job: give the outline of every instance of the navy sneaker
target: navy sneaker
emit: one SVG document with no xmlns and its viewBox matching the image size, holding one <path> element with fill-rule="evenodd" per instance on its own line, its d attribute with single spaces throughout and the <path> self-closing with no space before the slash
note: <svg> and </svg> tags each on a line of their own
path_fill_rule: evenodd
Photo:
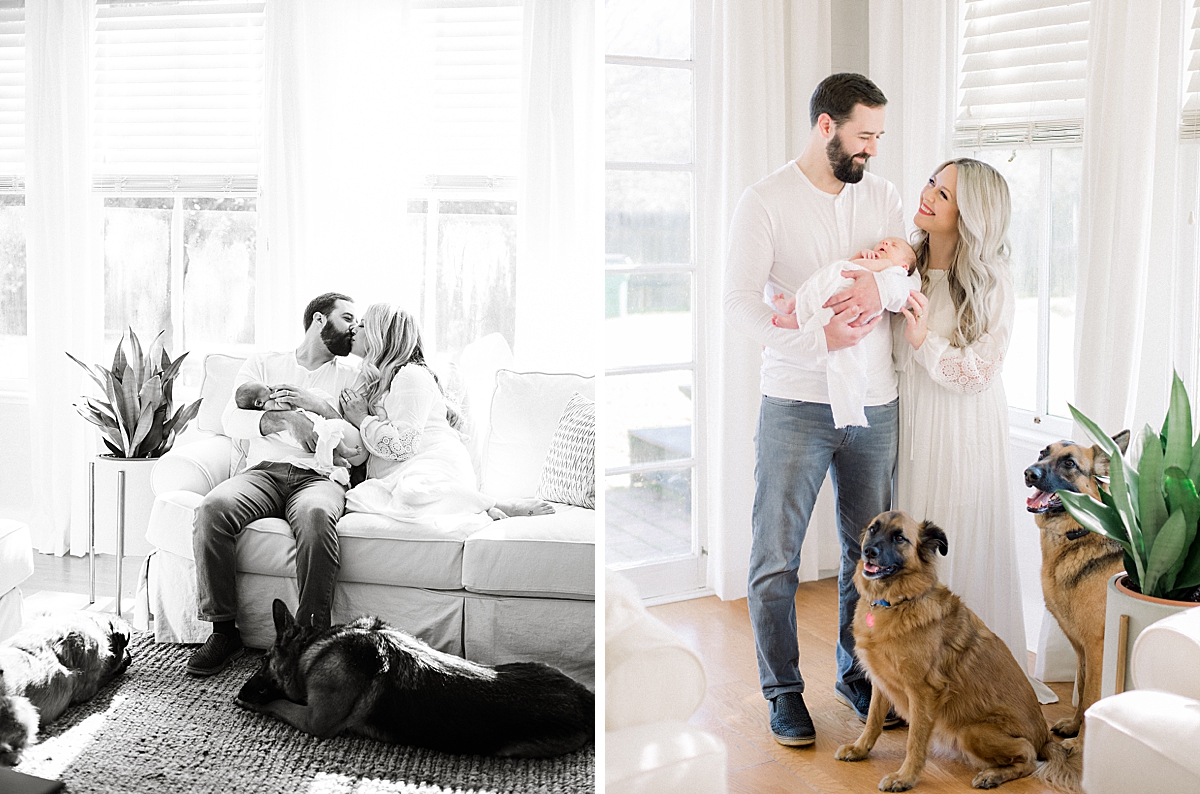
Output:
<svg viewBox="0 0 1200 794">
<path fill-rule="evenodd" d="M 204 677 L 213 675 L 221 671 L 232 661 L 242 654 L 244 647 L 240 637 L 214 633 L 191 655 L 186 666 L 187 672 L 193 676 Z"/>
<path fill-rule="evenodd" d="M 776 741 L 784 746 L 806 746 L 815 742 L 815 728 L 800 692 L 788 692 L 780 695 L 770 701 L 770 729 Z"/>
<path fill-rule="evenodd" d="M 872 693 L 872 686 L 866 678 L 848 682 L 840 682 L 835 685 L 835 698 L 852 709 L 864 724 L 867 720 Z M 892 728 L 902 723 L 893 708 L 889 708 L 883 724 L 883 728 Z"/>
</svg>

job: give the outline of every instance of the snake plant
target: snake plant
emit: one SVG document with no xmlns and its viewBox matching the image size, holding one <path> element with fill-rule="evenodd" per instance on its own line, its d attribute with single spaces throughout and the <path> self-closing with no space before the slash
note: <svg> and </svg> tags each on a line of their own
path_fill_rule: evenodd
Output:
<svg viewBox="0 0 1200 794">
<path fill-rule="evenodd" d="M 1191 405 L 1181 378 L 1174 374 L 1170 403 L 1161 431 L 1145 426 L 1140 461 L 1123 458 L 1115 442 L 1086 416 L 1070 405 L 1072 416 L 1111 458 L 1109 489 L 1101 489 L 1101 502 L 1085 494 L 1057 491 L 1065 507 L 1081 526 L 1119 542 L 1124 550 L 1126 572 L 1135 588 L 1145 595 L 1175 600 L 1189 600 L 1200 583 L 1200 543 L 1197 530 L 1200 523 L 1200 438 L 1193 440 Z"/>
<path fill-rule="evenodd" d="M 68 357 L 86 371 L 104 393 L 102 398 L 83 397 L 73 405 L 84 419 L 101 429 L 103 442 L 112 454 L 120 458 L 158 458 L 170 450 L 179 434 L 197 413 L 201 399 L 173 412 L 172 386 L 187 352 L 172 361 L 164 348 L 161 331 L 145 354 L 131 327 L 117 345 L 111 369 L 98 365 L 90 367 L 67 352 Z M 129 356 L 125 351 L 128 340 Z"/>
</svg>

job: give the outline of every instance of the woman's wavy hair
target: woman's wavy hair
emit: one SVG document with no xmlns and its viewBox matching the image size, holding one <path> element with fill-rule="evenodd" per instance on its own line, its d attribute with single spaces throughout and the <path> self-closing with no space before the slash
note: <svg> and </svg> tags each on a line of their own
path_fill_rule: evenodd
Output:
<svg viewBox="0 0 1200 794">
<path fill-rule="evenodd" d="M 944 162 L 933 171 L 934 176 L 950 164 L 957 166 L 958 241 L 947 277 L 949 292 L 956 311 L 956 330 L 951 344 L 962 347 L 972 344 L 988 332 L 991 319 L 988 315 L 989 302 L 998 286 L 1000 273 L 1007 267 L 1010 250 L 1007 234 L 1011 215 L 1009 190 L 1004 177 L 989 164 L 970 158 L 959 158 Z M 922 279 L 922 291 L 928 293 L 928 233 L 919 229 L 913 236 L 912 244 L 916 253 L 917 269 Z"/>
<path fill-rule="evenodd" d="M 381 404 L 397 372 L 406 364 L 416 364 L 425 367 L 441 390 L 437 376 L 425 361 L 420 329 L 412 315 L 395 305 L 383 303 L 376 303 L 369 306 L 363 316 L 359 332 L 365 335 L 365 349 L 360 380 L 368 405 L 376 406 Z M 456 430 L 461 420 L 458 412 L 447 403 L 447 421 Z"/>
</svg>

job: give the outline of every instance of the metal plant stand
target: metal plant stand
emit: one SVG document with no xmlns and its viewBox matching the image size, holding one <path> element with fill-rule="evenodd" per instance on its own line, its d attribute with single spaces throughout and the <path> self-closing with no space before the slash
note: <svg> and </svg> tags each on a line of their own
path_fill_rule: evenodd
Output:
<svg viewBox="0 0 1200 794">
<path fill-rule="evenodd" d="M 117 470 L 116 475 L 116 589 L 115 613 L 119 618 L 123 612 L 121 604 L 126 502 L 125 470 Z M 96 599 L 95 527 L 95 461 L 91 461 L 89 468 L 89 537 L 90 585 L 89 604 L 94 604 Z"/>
</svg>

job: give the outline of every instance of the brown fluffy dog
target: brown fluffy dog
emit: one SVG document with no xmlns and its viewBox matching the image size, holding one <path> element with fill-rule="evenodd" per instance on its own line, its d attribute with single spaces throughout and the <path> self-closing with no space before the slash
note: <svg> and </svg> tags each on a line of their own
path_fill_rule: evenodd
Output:
<svg viewBox="0 0 1200 794">
<path fill-rule="evenodd" d="M 945 533 L 930 522 L 919 524 L 902 511 L 879 514 L 862 533 L 862 555 L 854 580 L 861 596 L 853 623 L 858 658 L 874 685 L 867 723 L 859 739 L 836 750 L 838 760 L 854 761 L 866 758 L 879 736 L 890 704 L 910 725 L 905 759 L 899 771 L 882 777 L 879 790 L 904 791 L 914 786 L 925 764 L 930 739 L 960 754 L 981 770 L 971 782 L 976 788 L 993 788 L 1015 778 L 1034 774 L 1053 787 L 1076 791 L 1080 774 L 1062 746 L 1052 739 L 1030 683 L 1005 644 L 936 577 L 935 554 L 949 550 Z"/>
<path fill-rule="evenodd" d="M 126 669 L 131 661 L 127 649 L 132 630 L 124 620 L 103 613 L 81 612 L 41 617 L 29 622 L 16 634 L 0 644 L 0 763 L 16 764 L 23 749 L 34 742 L 39 727 L 56 719 L 68 706 L 88 700 L 102 687 Z"/>
<path fill-rule="evenodd" d="M 1066 440 L 1049 445 L 1040 453 L 1038 461 L 1025 470 L 1025 484 L 1037 490 L 1027 501 L 1027 509 L 1036 515 L 1035 520 L 1041 532 L 1042 561 L 1041 578 L 1045 603 L 1072 645 L 1077 656 L 1076 686 L 1079 694 L 1075 715 L 1057 721 L 1051 730 L 1063 736 L 1076 737 L 1063 743 L 1070 750 L 1082 741 L 1084 711 L 1100 698 L 1107 580 L 1124 568 L 1122 547 L 1117 542 L 1082 528 L 1065 509 L 1056 492 L 1062 490 L 1084 493 L 1100 500 L 1099 479 L 1108 477 L 1110 458 L 1099 446 L 1085 447 Z M 1123 453 L 1129 440 L 1129 431 L 1113 436 Z"/>
</svg>

